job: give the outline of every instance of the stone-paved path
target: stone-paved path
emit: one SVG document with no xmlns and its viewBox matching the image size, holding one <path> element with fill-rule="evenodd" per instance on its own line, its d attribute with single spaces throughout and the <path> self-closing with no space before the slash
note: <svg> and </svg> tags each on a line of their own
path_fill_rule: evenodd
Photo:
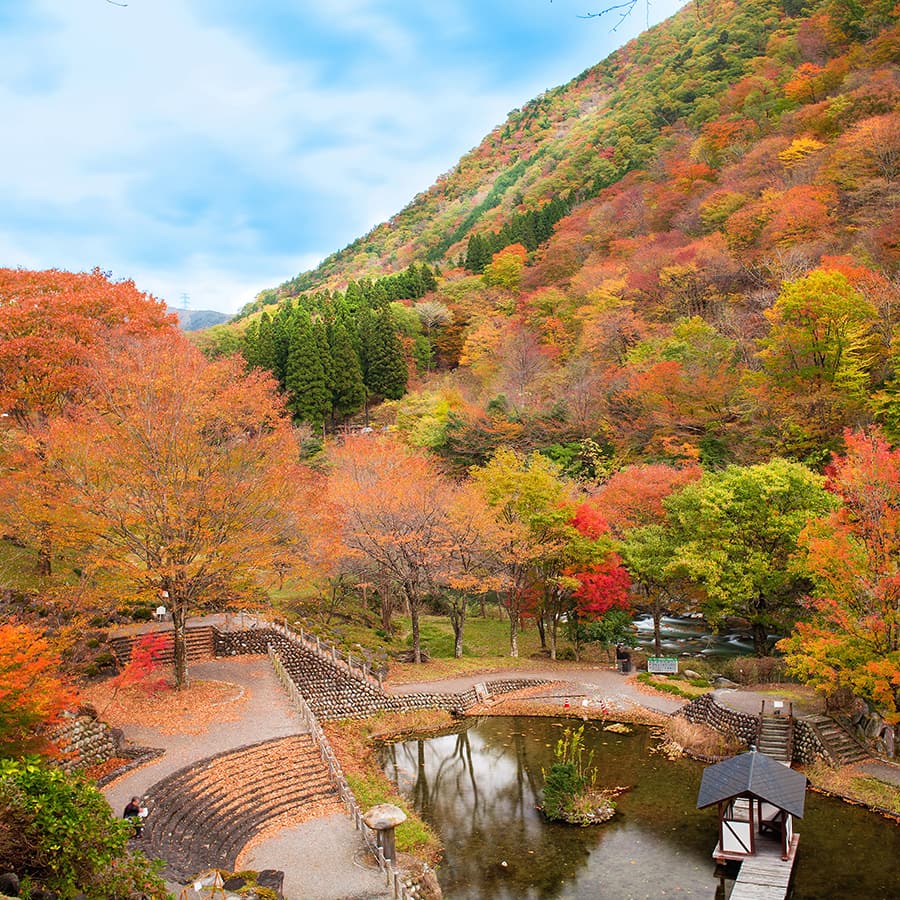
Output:
<svg viewBox="0 0 900 900">
<path fill-rule="evenodd" d="M 126 737 L 140 745 L 165 749 L 165 754 L 145 766 L 114 781 L 103 790 L 115 814 L 120 815 L 131 796 L 142 796 L 157 782 L 186 766 L 221 752 L 266 740 L 305 732 L 302 721 L 290 706 L 283 688 L 276 678 L 268 658 L 250 657 L 213 660 L 189 665 L 191 678 L 227 681 L 242 686 L 247 693 L 240 720 L 211 725 L 205 733 L 165 735 L 153 728 L 136 725 L 124 727 Z M 380 873 L 358 866 L 348 866 L 347 861 L 363 850 L 363 840 L 346 817 L 338 817 L 347 827 L 336 826 L 324 833 L 313 828 L 290 829 L 267 841 L 254 851 L 254 858 L 270 860 L 263 868 L 276 868 L 285 870 L 284 892 L 287 900 L 309 897 L 358 898 L 388 898 Z"/>
</svg>

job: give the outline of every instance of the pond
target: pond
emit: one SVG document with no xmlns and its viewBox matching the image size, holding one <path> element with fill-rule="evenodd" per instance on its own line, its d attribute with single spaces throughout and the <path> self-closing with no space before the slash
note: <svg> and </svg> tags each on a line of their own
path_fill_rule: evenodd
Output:
<svg viewBox="0 0 900 900">
<path fill-rule="evenodd" d="M 536 810 L 543 782 L 542 771 L 550 767 L 554 744 L 562 733 L 563 721 L 546 718 L 498 718 L 475 720 L 457 733 L 384 745 L 379 752 L 385 771 L 440 836 L 446 851 L 438 875 L 447 900 L 537 900 L 541 898 L 589 898 L 702 897 L 727 896 L 734 874 L 718 876 L 711 854 L 716 841 L 716 811 L 694 809 L 703 765 L 689 760 L 671 760 L 650 752 L 656 742 L 647 728 L 625 735 L 604 731 L 601 723 L 586 723 L 585 738 L 605 786 L 628 786 L 632 789 L 618 798 L 619 812 L 609 824 L 585 829 L 547 823 Z M 796 900 L 811 898 L 884 898 L 900 896 L 900 826 L 870 812 L 808 792 L 805 818 L 795 823 L 800 840 L 792 897 Z"/>
</svg>

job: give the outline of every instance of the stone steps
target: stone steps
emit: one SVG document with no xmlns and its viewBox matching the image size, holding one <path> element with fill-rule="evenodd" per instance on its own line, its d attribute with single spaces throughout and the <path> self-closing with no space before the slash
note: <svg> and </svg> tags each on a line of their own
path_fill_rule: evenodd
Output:
<svg viewBox="0 0 900 900">
<path fill-rule="evenodd" d="M 757 742 L 757 750 L 778 761 L 791 763 L 791 746 L 793 731 L 793 723 L 791 717 L 773 716 L 762 715 L 761 719 Z"/>
<path fill-rule="evenodd" d="M 806 721 L 813 727 L 832 762 L 837 765 L 848 765 L 868 758 L 870 754 L 866 751 L 864 747 L 842 728 L 833 718 L 824 715 L 806 716 Z"/>
<path fill-rule="evenodd" d="M 165 876 L 185 882 L 199 872 L 212 867 L 232 869 L 241 850 L 249 840 L 275 818 L 310 804 L 338 797 L 317 749 L 307 734 L 264 742 L 214 756 L 185 768 L 158 782 L 146 796 L 151 812 L 139 843 L 147 856 L 165 859 Z"/>
</svg>

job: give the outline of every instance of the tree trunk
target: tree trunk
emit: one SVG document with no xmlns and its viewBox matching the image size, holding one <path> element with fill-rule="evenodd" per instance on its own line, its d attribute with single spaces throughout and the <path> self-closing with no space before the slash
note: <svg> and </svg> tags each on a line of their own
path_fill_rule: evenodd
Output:
<svg viewBox="0 0 900 900">
<path fill-rule="evenodd" d="M 481 593 L 480 598 L 480 602 L 481 618 L 487 618 L 486 606 L 486 602 L 485 595 Z"/>
<path fill-rule="evenodd" d="M 36 574 L 41 577 L 49 577 L 52 573 L 52 545 L 49 536 L 42 536 L 38 549 L 37 555 Z"/>
<path fill-rule="evenodd" d="M 510 624 L 510 656 L 516 658 L 519 656 L 517 639 L 518 635 L 518 628 L 519 622 L 518 611 L 513 609 L 512 602 L 508 609 Z"/>
<path fill-rule="evenodd" d="M 661 625 L 662 609 L 658 599 L 654 600 L 653 613 L 654 645 L 655 656 L 659 657 L 662 655 L 661 640 Z"/>
<path fill-rule="evenodd" d="M 407 599 L 411 618 L 413 645 L 414 662 L 419 665 L 422 661 L 421 656 L 419 628 L 419 613 L 418 604 L 413 602 L 407 594 Z"/>
<path fill-rule="evenodd" d="M 763 623 L 754 623 L 752 627 L 754 646 L 754 651 L 758 657 L 764 657 L 769 655 L 769 651 L 767 637 L 767 629 Z"/>
<path fill-rule="evenodd" d="M 543 610 L 536 620 L 536 622 L 540 638 L 541 650 L 546 650 L 547 648 L 545 620 Z"/>
<path fill-rule="evenodd" d="M 186 651 L 186 629 L 187 609 L 184 603 L 174 598 L 170 591 L 170 602 L 172 607 L 173 625 L 173 647 L 175 686 L 177 690 L 187 686 L 188 682 Z"/>
<path fill-rule="evenodd" d="M 463 648 L 463 633 L 466 615 L 466 600 L 463 600 L 458 610 L 451 613 L 451 622 L 454 633 L 454 657 L 458 659 L 462 658 Z"/>
<path fill-rule="evenodd" d="M 393 603 L 393 598 L 391 595 L 389 582 L 386 578 L 383 583 L 379 588 L 380 608 L 382 628 L 389 639 L 393 633 L 392 623 Z"/>
</svg>

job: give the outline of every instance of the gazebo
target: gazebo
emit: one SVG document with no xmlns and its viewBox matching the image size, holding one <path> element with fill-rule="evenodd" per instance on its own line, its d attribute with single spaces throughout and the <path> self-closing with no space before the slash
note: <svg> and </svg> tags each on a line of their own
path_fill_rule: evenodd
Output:
<svg viewBox="0 0 900 900">
<path fill-rule="evenodd" d="M 719 815 L 719 840 L 713 856 L 720 863 L 729 860 L 744 860 L 757 854 L 762 849 L 773 850 L 774 840 L 779 841 L 781 859 L 786 860 L 793 858 L 799 838 L 793 831 L 793 815 L 802 818 L 807 780 L 805 776 L 755 750 L 744 753 L 704 769 L 696 808 L 701 809 L 717 804 Z"/>
</svg>

